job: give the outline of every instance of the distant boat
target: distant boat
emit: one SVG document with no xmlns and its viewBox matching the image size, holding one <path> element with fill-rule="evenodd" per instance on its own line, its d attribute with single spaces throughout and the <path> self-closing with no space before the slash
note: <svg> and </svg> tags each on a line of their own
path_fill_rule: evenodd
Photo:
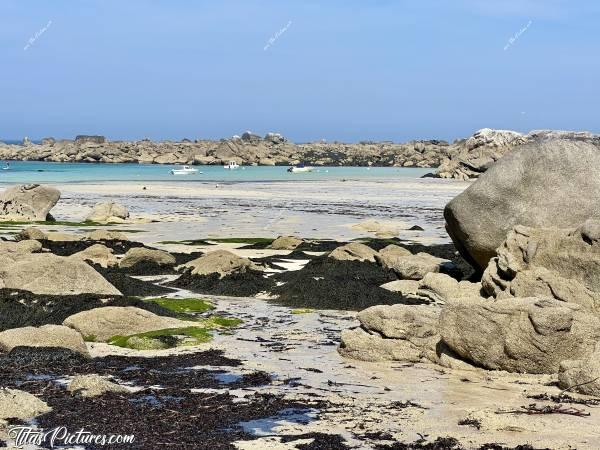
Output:
<svg viewBox="0 0 600 450">
<path fill-rule="evenodd" d="M 306 166 L 302 163 L 301 163 L 287 169 L 288 172 L 293 173 L 299 173 L 312 172 L 314 168 Z"/>
<path fill-rule="evenodd" d="M 240 167 L 239 164 L 235 161 L 229 161 L 228 164 L 224 165 L 223 167 L 226 169 L 232 170 L 237 169 Z"/>
<path fill-rule="evenodd" d="M 170 171 L 172 175 L 187 175 L 194 174 L 198 173 L 198 170 L 192 167 L 186 165 L 184 166 L 183 166 L 179 169 L 173 169 Z"/>
<path fill-rule="evenodd" d="M 4 168 L 3 166 L 2 170 L 9 170 L 11 169 L 10 164 L 11 163 L 6 162 Z"/>
</svg>

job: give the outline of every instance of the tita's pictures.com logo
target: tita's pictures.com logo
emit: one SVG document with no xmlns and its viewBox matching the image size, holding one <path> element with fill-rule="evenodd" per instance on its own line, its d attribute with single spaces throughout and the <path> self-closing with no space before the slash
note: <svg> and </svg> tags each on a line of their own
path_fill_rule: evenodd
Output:
<svg viewBox="0 0 600 450">
<path fill-rule="evenodd" d="M 44 444 L 51 448 L 60 447 L 67 445 L 81 445 L 90 444 L 99 445 L 132 444 L 135 439 L 134 435 L 126 435 L 112 434 L 108 435 L 98 434 L 94 434 L 83 429 L 71 433 L 66 427 L 57 427 L 47 431 L 27 426 L 16 426 L 9 429 L 8 437 L 14 440 L 14 447 L 21 448 L 28 445 L 35 445 L 40 446 Z"/>
</svg>

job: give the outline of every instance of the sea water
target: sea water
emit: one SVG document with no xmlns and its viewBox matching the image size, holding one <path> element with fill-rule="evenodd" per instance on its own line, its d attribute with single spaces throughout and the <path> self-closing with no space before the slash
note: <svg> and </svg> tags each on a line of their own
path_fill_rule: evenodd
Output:
<svg viewBox="0 0 600 450">
<path fill-rule="evenodd" d="M 33 183 L 78 183 L 101 182 L 139 182 L 166 181 L 189 182 L 197 181 L 226 183 L 231 182 L 289 181 L 348 180 L 386 180 L 418 178 L 433 170 L 426 168 L 371 167 L 315 167 L 312 172 L 302 173 L 289 173 L 286 166 L 243 166 L 233 170 L 225 169 L 221 166 L 193 166 L 199 171 L 195 174 L 183 175 L 171 175 L 171 169 L 180 169 L 181 165 L 169 165 L 126 163 L 121 164 L 101 163 L 70 163 L 27 161 L 11 161 L 7 163 L 0 161 L 0 184 Z"/>
</svg>

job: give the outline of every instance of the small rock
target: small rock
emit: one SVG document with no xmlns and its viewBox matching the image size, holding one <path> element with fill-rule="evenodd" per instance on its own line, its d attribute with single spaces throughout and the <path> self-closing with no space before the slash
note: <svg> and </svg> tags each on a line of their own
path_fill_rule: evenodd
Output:
<svg viewBox="0 0 600 450">
<path fill-rule="evenodd" d="M 377 252 L 366 245 L 358 242 L 353 242 L 337 248 L 332 251 L 328 256 L 329 257 L 341 261 L 364 261 L 375 262 L 375 256 Z"/>
<path fill-rule="evenodd" d="M 131 391 L 125 387 L 115 383 L 102 376 L 95 374 L 88 374 L 86 375 L 78 375 L 73 378 L 67 389 L 73 395 L 79 395 L 83 397 L 95 397 L 100 396 L 108 392 L 124 393 L 128 393 Z"/>
</svg>

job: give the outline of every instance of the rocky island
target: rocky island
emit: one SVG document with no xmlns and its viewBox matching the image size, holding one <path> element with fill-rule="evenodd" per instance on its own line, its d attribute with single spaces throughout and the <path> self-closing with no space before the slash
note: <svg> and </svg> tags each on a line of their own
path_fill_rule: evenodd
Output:
<svg viewBox="0 0 600 450">
<path fill-rule="evenodd" d="M 218 141 L 202 140 L 174 142 L 169 141 L 157 142 L 146 140 L 128 142 L 124 141 L 109 141 L 103 136 L 78 136 L 73 140 L 42 139 L 41 144 L 34 144 L 27 139 L 20 145 L 0 144 L 0 159 L 13 160 L 65 162 L 81 162 L 221 165 L 233 160 L 239 164 L 254 165 L 292 165 L 303 163 L 315 166 L 380 166 L 437 168 L 435 176 L 465 180 L 476 178 L 494 162 L 517 146 L 534 141 L 558 138 L 577 140 L 599 144 L 600 137 L 588 132 L 550 131 L 533 131 L 526 135 L 513 131 L 481 129 L 468 138 L 450 143 L 438 140 L 411 141 L 406 143 L 378 142 L 362 142 L 354 144 L 317 142 L 300 144 L 294 144 L 278 133 L 269 133 L 262 137 L 251 132 Z"/>
</svg>

